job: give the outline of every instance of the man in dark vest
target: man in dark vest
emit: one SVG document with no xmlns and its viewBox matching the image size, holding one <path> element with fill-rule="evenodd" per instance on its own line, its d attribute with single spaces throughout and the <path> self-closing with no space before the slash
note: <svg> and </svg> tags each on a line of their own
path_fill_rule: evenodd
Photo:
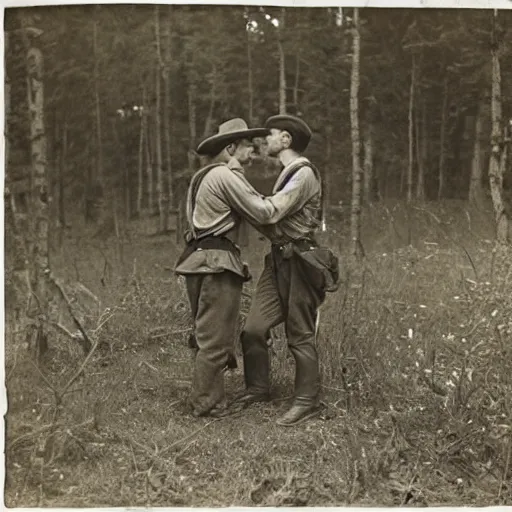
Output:
<svg viewBox="0 0 512 512">
<path fill-rule="evenodd" d="M 268 401 L 270 391 L 268 341 L 270 329 L 284 322 L 289 348 L 294 357 L 296 365 L 295 388 L 293 406 L 276 422 L 283 426 L 290 426 L 315 416 L 320 412 L 319 392 L 321 387 L 316 342 L 318 309 L 325 299 L 325 292 L 336 289 L 337 273 L 337 260 L 328 249 L 320 249 L 315 239 L 315 233 L 323 225 L 322 210 L 322 185 L 319 173 L 310 161 L 302 156 L 310 141 L 312 131 L 302 119 L 285 114 L 269 117 L 265 126 L 272 132 L 267 137 L 269 155 L 278 157 L 284 167 L 274 184 L 274 203 L 286 216 L 275 225 L 258 228 L 271 242 L 271 249 L 264 261 L 264 268 L 258 282 L 241 338 L 244 357 L 244 367 L 246 390 L 236 398 L 233 405 L 244 406 L 255 402 Z M 331 280 L 331 290 L 326 284 L 325 275 Z M 325 263 L 325 272 L 316 272 Z"/>
<path fill-rule="evenodd" d="M 279 208 L 273 202 L 273 198 L 266 198 L 257 192 L 246 179 L 242 165 L 249 162 L 254 148 L 252 139 L 270 133 L 266 128 L 249 129 L 243 119 L 233 119 L 220 125 L 218 133 L 204 140 L 196 149 L 199 154 L 211 157 L 212 163 L 194 174 L 189 187 L 187 201 L 187 216 L 189 228 L 186 247 L 175 268 L 176 274 L 185 276 L 187 291 L 194 323 L 194 332 L 197 349 L 190 398 L 192 413 L 196 416 L 210 416 L 219 417 L 228 413 L 224 388 L 224 370 L 232 357 L 239 318 L 239 312 L 243 282 L 251 278 L 248 269 L 242 260 L 239 244 L 244 219 L 254 225 L 259 225 L 277 222 L 282 216 Z"/>
</svg>

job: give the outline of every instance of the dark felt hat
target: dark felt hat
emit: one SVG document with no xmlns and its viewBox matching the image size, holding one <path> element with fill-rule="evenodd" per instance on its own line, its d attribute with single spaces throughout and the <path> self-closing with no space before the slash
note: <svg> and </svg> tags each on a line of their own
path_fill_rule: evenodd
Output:
<svg viewBox="0 0 512 512">
<path fill-rule="evenodd" d="M 203 140 L 197 147 L 197 153 L 201 155 L 207 155 L 214 156 L 221 152 L 224 148 L 233 142 L 242 139 L 251 139 L 255 137 L 264 137 L 269 134 L 269 129 L 265 128 L 255 128 L 249 129 L 246 122 L 240 118 L 235 118 L 222 123 L 218 128 L 218 133 Z"/>
<path fill-rule="evenodd" d="M 269 130 L 273 128 L 288 131 L 292 137 L 296 149 L 301 152 L 305 151 L 312 137 L 312 131 L 310 128 L 302 119 L 295 116 L 282 114 L 280 115 L 274 115 L 267 119 L 265 126 Z"/>
</svg>

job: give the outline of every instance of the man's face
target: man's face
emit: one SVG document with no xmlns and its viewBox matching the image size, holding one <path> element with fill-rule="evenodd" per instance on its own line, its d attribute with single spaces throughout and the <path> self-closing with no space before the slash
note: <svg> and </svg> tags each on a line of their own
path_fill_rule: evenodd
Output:
<svg viewBox="0 0 512 512">
<path fill-rule="evenodd" d="M 270 130 L 270 134 L 266 138 L 267 144 L 266 149 L 268 155 L 274 157 L 278 155 L 285 148 L 284 141 L 284 131 L 274 128 Z"/>
<path fill-rule="evenodd" d="M 242 164 L 247 164 L 251 159 L 254 149 L 254 144 L 252 140 L 247 139 L 243 139 L 238 142 L 235 152 L 233 156 Z"/>
</svg>

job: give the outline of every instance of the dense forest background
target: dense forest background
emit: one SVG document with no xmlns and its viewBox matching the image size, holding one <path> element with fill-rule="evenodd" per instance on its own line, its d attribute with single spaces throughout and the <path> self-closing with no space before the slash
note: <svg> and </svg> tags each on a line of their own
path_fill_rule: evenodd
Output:
<svg viewBox="0 0 512 512">
<path fill-rule="evenodd" d="M 504 505 L 512 503 L 512 203 L 511 121 L 512 117 L 512 10 L 448 9 L 304 8 L 164 5 L 87 5 L 7 8 L 5 19 L 5 364 L 8 407 L 6 422 L 6 505 L 11 506 L 146 506 L 369 506 Z M 283 328 L 271 332 L 272 401 L 221 420 L 192 419 L 186 406 L 193 359 L 187 344 L 193 327 L 185 285 L 172 271 L 183 246 L 184 200 L 191 175 L 202 163 L 194 149 L 226 119 L 239 116 L 255 127 L 277 112 L 301 115 L 315 132 L 306 154 L 324 174 L 328 229 L 318 237 L 340 257 L 341 288 L 327 297 L 321 309 L 318 338 L 324 410 L 320 418 L 285 432 L 273 420 L 288 405 L 294 376 Z M 253 231 L 243 253 L 255 279 L 244 285 L 239 325 L 243 326 L 268 244 Z M 280 164 L 263 153 L 246 170 L 258 190 L 269 194 Z M 234 340 L 239 367 L 225 376 L 228 398 L 244 386 L 240 343 Z"/>
<path fill-rule="evenodd" d="M 194 150 L 200 140 L 216 131 L 217 124 L 239 115 L 255 126 L 276 112 L 298 113 L 312 126 L 315 136 L 307 154 L 324 170 L 330 204 L 350 201 L 353 170 L 353 140 L 350 97 L 354 79 L 354 51 L 358 51 L 357 120 L 363 197 L 366 202 L 392 198 L 431 200 L 457 198 L 479 203 L 489 189 L 487 173 L 491 146 L 492 47 L 498 48 L 501 68 L 501 129 L 506 129 L 511 112 L 512 49 L 506 31 L 511 11 L 495 14 L 492 10 L 362 9 L 355 24 L 353 8 L 301 8 L 162 5 L 89 5 L 7 9 L 5 23 L 7 37 L 6 74 L 10 88 L 8 180 L 14 182 L 25 174 L 31 158 L 25 53 L 32 43 L 40 49 L 44 58 L 44 111 L 52 216 L 63 224 L 78 214 L 93 222 L 102 203 L 115 204 L 125 218 L 176 209 L 183 191 L 183 172 L 199 166 Z M 268 191 L 262 176 L 275 174 L 276 166 L 266 161 L 263 169 L 257 166 L 249 172 L 256 185 Z M 354 33 L 360 48 L 354 50 Z"/>
</svg>

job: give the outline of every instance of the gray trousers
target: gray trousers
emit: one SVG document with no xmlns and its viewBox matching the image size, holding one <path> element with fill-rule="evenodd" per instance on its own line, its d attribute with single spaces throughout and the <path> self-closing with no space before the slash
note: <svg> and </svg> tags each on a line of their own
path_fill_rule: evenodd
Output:
<svg viewBox="0 0 512 512">
<path fill-rule="evenodd" d="M 295 253 L 286 258 L 279 246 L 272 246 L 271 253 L 265 257 L 264 268 L 258 282 L 241 338 L 244 357 L 244 368 L 246 388 L 249 392 L 260 393 L 268 393 L 270 386 L 270 365 L 267 341 L 269 337 L 270 329 L 284 322 L 288 345 L 296 364 L 294 403 L 298 405 L 317 405 L 321 388 L 318 357 L 316 347 L 316 324 L 319 307 L 325 299 L 325 294 L 313 288 L 305 276 L 300 258 Z"/>
<path fill-rule="evenodd" d="M 196 351 L 190 398 L 190 402 L 195 414 L 200 415 L 206 414 L 213 408 L 222 408 L 226 406 L 224 383 L 224 371 L 229 355 L 234 353 L 234 345 L 239 319 L 240 304 L 243 282 L 241 277 L 230 271 L 219 273 L 199 275 L 186 275 L 186 281 L 187 291 L 192 313 L 195 334 L 198 350 Z"/>
</svg>

